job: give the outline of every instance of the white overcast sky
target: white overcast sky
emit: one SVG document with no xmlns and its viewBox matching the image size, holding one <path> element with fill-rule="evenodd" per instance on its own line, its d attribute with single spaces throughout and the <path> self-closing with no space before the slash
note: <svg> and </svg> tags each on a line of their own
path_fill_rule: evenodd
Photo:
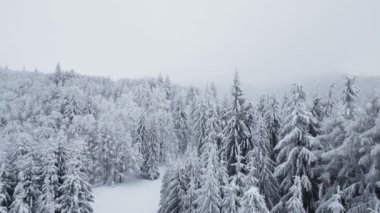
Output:
<svg viewBox="0 0 380 213">
<path fill-rule="evenodd" d="M 156 76 L 160 73 L 170 75 L 173 80 L 182 83 L 203 83 L 212 80 L 219 82 L 229 82 L 235 69 L 239 70 L 244 81 L 251 81 L 256 84 L 265 84 L 283 81 L 296 77 L 310 77 L 331 73 L 350 73 L 368 75 L 380 74 L 380 0 L 374 0 L 233 0 L 50 0 L 0 0 L 0 65 L 18 69 L 53 71 L 56 62 L 60 62 L 63 68 L 73 69 L 82 74 L 109 76 L 115 79 L 127 77 Z"/>
</svg>

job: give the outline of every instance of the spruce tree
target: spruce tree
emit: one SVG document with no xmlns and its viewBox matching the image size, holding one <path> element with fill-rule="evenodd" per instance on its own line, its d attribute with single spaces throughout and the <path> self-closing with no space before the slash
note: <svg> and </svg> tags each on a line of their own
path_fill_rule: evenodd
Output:
<svg viewBox="0 0 380 213">
<path fill-rule="evenodd" d="M 200 158 L 198 155 L 197 150 L 193 147 L 189 147 L 185 155 L 184 164 L 184 175 L 185 191 L 185 195 L 184 195 L 182 200 L 181 201 L 181 205 L 183 209 L 183 212 L 194 212 L 198 209 L 198 205 L 196 201 L 197 200 L 199 195 L 198 191 L 201 185 L 201 178 L 200 174 L 202 168 Z"/>
<path fill-rule="evenodd" d="M 331 84 L 328 91 L 327 99 L 323 106 L 323 113 L 324 117 L 330 117 L 332 114 L 334 110 L 336 102 L 334 95 L 334 90 L 335 84 Z"/>
<path fill-rule="evenodd" d="M 249 172 L 247 175 L 248 181 L 247 185 L 255 185 L 259 189 L 259 193 L 261 193 L 264 197 L 268 208 L 271 209 L 277 204 L 280 199 L 279 185 L 276 178 L 273 173 L 274 173 L 274 163 L 271 158 L 271 154 L 270 149 L 271 147 L 266 125 L 261 117 L 258 117 L 257 121 L 257 125 L 256 129 L 254 133 L 254 149 L 249 152 L 247 156 L 248 163 L 247 167 Z"/>
<path fill-rule="evenodd" d="M 310 183 L 310 187 L 304 187 L 307 185 L 302 185 L 300 192 L 303 199 L 302 204 L 307 211 L 314 211 L 316 198 L 316 185 L 312 179 L 314 178 L 311 169 L 313 165 L 317 160 L 317 157 L 313 151 L 312 136 L 310 132 L 310 126 L 317 122 L 313 115 L 308 110 L 306 106 L 306 96 L 302 88 L 302 86 L 295 84 L 292 89 L 291 97 L 288 103 L 287 116 L 284 121 L 284 125 L 281 130 L 281 139 L 274 149 L 278 151 L 277 162 L 278 165 L 275 170 L 275 176 L 279 179 L 282 190 L 287 193 L 283 197 L 279 205 L 288 205 L 289 197 L 295 199 L 300 196 L 292 196 L 290 188 L 294 185 L 294 177 L 302 177 L 302 181 Z"/>
<path fill-rule="evenodd" d="M 270 145 L 269 146 L 269 150 L 270 156 L 273 161 L 275 161 L 275 155 L 274 148 L 277 144 L 279 140 L 279 135 L 281 127 L 281 121 L 279 108 L 279 104 L 274 95 L 273 95 L 269 97 L 268 106 L 265 112 L 264 118 L 265 126 L 266 124 L 267 133 Z"/>
<path fill-rule="evenodd" d="M 5 156 L 4 158 L 1 152 L 0 155 L 0 213 L 7 213 L 8 211 L 8 206 L 11 200 L 11 196 L 9 193 L 11 186 L 9 183 L 8 177 L 9 175 L 7 170 L 8 170 L 6 161 L 5 160 Z"/>
<path fill-rule="evenodd" d="M 319 121 L 322 121 L 324 117 L 323 111 L 323 107 L 321 97 L 319 95 L 318 88 L 317 90 L 314 94 L 312 101 L 311 113 L 312 113 L 315 118 Z"/>
<path fill-rule="evenodd" d="M 246 154 L 250 148 L 247 144 L 251 136 L 249 130 L 244 122 L 245 110 L 244 112 L 245 103 L 245 99 L 242 97 L 243 95 L 242 89 L 240 87 L 240 83 L 238 74 L 236 71 L 233 83 L 232 92 L 232 104 L 230 109 L 228 113 L 230 118 L 227 125 L 223 131 L 224 137 L 223 145 L 224 153 L 226 159 L 228 175 L 232 176 L 236 175 L 239 170 L 245 168 L 236 168 L 238 164 L 241 164 L 244 156 L 241 154 Z M 239 159 L 241 161 L 237 163 Z"/>
<path fill-rule="evenodd" d="M 154 120 L 151 123 L 150 128 L 148 131 L 148 137 L 146 141 L 142 143 L 142 152 L 143 162 L 141 167 L 141 171 L 142 177 L 152 180 L 158 179 L 159 175 L 158 169 L 159 153 L 159 142 L 157 137 L 156 124 Z"/>
<path fill-rule="evenodd" d="M 355 116 L 357 112 L 356 111 L 357 107 L 356 99 L 358 98 L 359 94 L 359 90 L 355 85 L 355 78 L 353 78 L 346 76 L 346 80 L 344 85 L 343 96 L 343 116 L 347 119 L 354 119 Z"/>
<path fill-rule="evenodd" d="M 288 200 L 286 202 L 286 212 L 293 213 L 306 213 L 306 212 L 303 205 L 303 192 L 302 194 L 303 188 L 301 184 L 301 180 L 299 176 L 295 176 L 294 178 L 293 185 L 290 187 L 289 192 L 290 196 Z"/>
<path fill-rule="evenodd" d="M 208 117 L 208 110 L 207 105 L 205 99 L 201 97 L 195 110 L 193 114 L 192 121 L 192 140 L 193 146 L 195 146 L 200 156 L 202 149 L 205 142 L 206 134 L 206 124 Z"/>
<path fill-rule="evenodd" d="M 39 195 L 39 188 L 37 183 L 38 177 L 38 168 L 35 159 L 35 154 L 31 147 L 34 142 L 30 135 L 27 133 L 18 133 L 18 147 L 16 151 L 15 156 L 13 163 L 13 167 L 15 170 L 15 176 L 17 183 L 14 189 L 12 199 L 13 200 L 9 208 L 9 212 L 13 213 L 24 212 L 34 212 L 36 208 L 36 202 Z"/>
<path fill-rule="evenodd" d="M 354 79 L 347 77 L 344 86 L 340 112 L 328 118 L 324 124 L 321 135 L 317 138 L 324 148 L 324 152 L 321 155 L 322 167 L 320 170 L 322 171 L 320 189 L 321 197 L 319 201 L 319 208 L 325 210 L 328 208 L 324 204 L 330 200 L 334 195 L 336 188 L 341 186 L 348 185 L 352 186 L 351 189 L 356 188 L 353 186 L 362 185 L 357 180 L 362 172 L 361 165 L 357 165 L 361 154 L 357 152 L 357 146 L 363 146 L 361 135 L 365 128 L 369 128 L 368 124 L 373 123 L 372 119 L 377 117 L 373 115 L 357 114 L 361 111 L 356 102 L 359 96 L 358 89 L 354 84 Z M 343 191 L 350 191 L 348 186 L 347 189 L 343 189 Z M 346 196 L 342 196 L 343 200 Z"/>
<path fill-rule="evenodd" d="M 174 112 L 174 120 L 173 118 L 175 132 L 178 139 L 179 145 L 179 151 L 183 154 L 184 154 L 187 148 L 189 141 L 189 135 L 190 133 L 188 125 L 188 116 L 186 111 L 184 102 L 182 98 L 178 98 L 175 105 Z"/>
<path fill-rule="evenodd" d="M 64 178 L 62 178 L 66 175 L 67 169 L 67 162 L 69 157 L 68 156 L 69 152 L 67 148 L 67 139 L 65 135 L 61 130 L 57 135 L 55 139 L 55 142 L 57 145 L 55 152 L 56 161 L 54 161 L 55 163 L 55 167 L 57 168 L 58 184 L 60 186 L 63 184 L 64 180 Z M 59 191 L 57 196 L 59 196 L 62 194 Z"/>
<path fill-rule="evenodd" d="M 143 144 L 147 142 L 148 138 L 148 135 L 146 125 L 146 115 L 143 113 L 140 118 L 137 129 L 135 135 L 136 135 L 135 138 L 134 142 L 136 145 L 139 151 L 140 155 L 142 155 L 142 148 Z"/>
<path fill-rule="evenodd" d="M 242 202 L 242 207 L 239 212 L 240 213 L 269 213 L 269 211 L 267 207 L 266 206 L 264 198 L 260 193 L 258 189 L 258 188 L 253 185 L 251 186 L 250 186 L 248 190 L 245 192 L 241 202 Z"/>
<path fill-rule="evenodd" d="M 221 205 L 221 213 L 237 213 L 239 212 L 240 204 L 240 200 L 241 198 L 237 196 L 238 187 L 233 183 L 229 183 L 223 187 L 223 194 L 224 194 Z"/>
<path fill-rule="evenodd" d="M 92 213 L 93 211 L 91 204 L 93 202 L 92 189 L 91 185 L 89 183 L 89 179 L 86 173 L 86 166 L 84 163 L 85 156 L 83 154 L 83 150 L 80 148 L 76 148 L 80 150 L 73 153 L 71 159 L 68 163 L 68 168 L 67 172 L 64 177 L 64 181 L 60 189 L 62 193 L 57 200 L 59 207 L 59 212 L 65 213 L 78 212 L 88 213 Z"/>
<path fill-rule="evenodd" d="M 219 189 L 220 187 L 217 175 L 218 175 L 219 159 L 216 150 L 216 144 L 212 141 L 208 141 L 205 146 L 202 155 L 203 160 L 205 160 L 205 167 L 202 168 L 201 175 L 201 186 L 197 193 L 198 193 L 198 197 L 196 201 L 199 207 L 199 212 L 218 213 L 220 212 L 221 198 Z"/>
<path fill-rule="evenodd" d="M 180 162 L 169 169 L 164 176 L 162 188 L 161 193 L 160 207 L 158 213 L 177 213 L 184 212 L 184 206 L 182 205 L 183 201 L 182 201 L 186 193 L 186 186 L 183 168 L 183 164 L 182 166 Z"/>
<path fill-rule="evenodd" d="M 37 203 L 38 203 L 37 212 L 46 213 L 55 213 L 58 209 L 58 204 L 56 198 L 61 194 L 57 193 L 59 192 L 60 183 L 59 185 L 58 170 L 56 163 L 57 159 L 54 153 L 52 148 L 47 148 L 47 150 L 44 154 L 42 161 L 41 176 L 42 182 L 41 189 L 41 193 L 38 198 Z"/>
</svg>

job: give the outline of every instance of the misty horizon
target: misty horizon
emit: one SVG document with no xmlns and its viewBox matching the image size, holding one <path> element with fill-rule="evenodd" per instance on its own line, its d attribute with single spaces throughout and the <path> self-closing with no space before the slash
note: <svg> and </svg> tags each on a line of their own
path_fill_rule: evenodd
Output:
<svg viewBox="0 0 380 213">
<path fill-rule="evenodd" d="M 380 62 L 378 58 L 380 47 L 380 30 L 378 26 L 380 2 L 371 0 L 359 4 L 353 0 L 307 2 L 296 0 L 288 2 L 260 1 L 194 1 L 181 3 L 171 0 L 154 1 L 146 0 L 135 2 L 114 0 L 105 2 L 95 1 L 66 1 L 62 2 L 43 0 L 32 1 L 22 0 L 0 2 L 0 26 L 5 33 L 0 34 L 0 64 L 16 70 L 32 70 L 37 69 L 43 72 L 53 72 L 56 63 L 60 62 L 64 70 L 73 69 L 82 75 L 108 76 L 113 79 L 151 77 L 161 74 L 170 76 L 172 80 L 181 84 L 202 86 L 211 81 L 224 85 L 237 69 L 244 79 L 250 79 L 249 84 L 264 86 L 269 82 L 273 84 L 283 84 L 292 81 L 319 77 L 333 73 L 340 75 L 376 76 L 380 74 Z"/>
</svg>

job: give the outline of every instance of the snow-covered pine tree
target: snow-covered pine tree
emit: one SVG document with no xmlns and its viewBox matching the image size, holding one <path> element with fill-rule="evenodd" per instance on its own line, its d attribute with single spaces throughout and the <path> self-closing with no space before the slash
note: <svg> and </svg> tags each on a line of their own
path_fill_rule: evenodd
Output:
<svg viewBox="0 0 380 213">
<path fill-rule="evenodd" d="M 56 73 L 52 74 L 51 79 L 56 86 L 60 86 L 62 85 L 63 87 L 64 83 L 64 76 L 59 63 L 56 65 L 55 72 Z"/>
<path fill-rule="evenodd" d="M 223 187 L 223 192 L 224 196 L 222 200 L 221 207 L 221 213 L 237 213 L 239 212 L 240 204 L 240 199 L 242 199 L 238 197 L 236 192 L 238 187 L 232 183 L 232 184 L 229 183 Z"/>
<path fill-rule="evenodd" d="M 208 110 L 207 105 L 205 100 L 202 96 L 198 101 L 197 106 L 193 114 L 192 121 L 192 132 L 191 130 L 192 136 L 192 142 L 194 147 L 196 147 L 199 155 L 201 154 L 201 151 L 205 142 L 206 134 L 205 129 L 206 131 L 206 124 L 208 117 Z"/>
<path fill-rule="evenodd" d="M 324 157 L 329 157 L 329 163 L 327 168 L 330 169 L 330 173 L 335 176 L 330 179 L 330 185 L 328 185 L 329 182 L 323 182 L 328 186 L 321 201 L 324 201 L 321 206 L 330 201 L 336 195 L 330 192 L 337 185 L 342 186 L 342 190 L 340 198 L 344 208 L 349 212 L 364 212 L 370 209 L 376 209 L 379 202 L 378 196 L 379 192 L 379 156 L 379 124 L 380 97 L 374 97 L 376 98 L 367 104 L 367 109 L 365 113 L 358 109 L 354 119 L 346 119 L 346 136 L 341 145 L 330 151 Z"/>
<path fill-rule="evenodd" d="M 299 176 L 295 176 L 294 178 L 293 185 L 290 187 L 289 192 L 289 197 L 287 201 L 286 202 L 286 212 L 289 213 L 305 213 L 308 211 L 305 211 L 303 203 L 303 193 L 302 193 L 304 190 L 301 182 L 302 182 L 300 177 Z"/>
<path fill-rule="evenodd" d="M 169 167 L 164 176 L 161 192 L 161 197 L 160 204 L 159 213 L 177 213 L 186 212 L 183 205 L 183 199 L 186 193 L 186 186 L 183 168 L 183 166 L 181 162 Z"/>
<path fill-rule="evenodd" d="M 221 195 L 219 177 L 218 178 L 219 172 L 221 166 L 217 151 L 217 132 L 219 128 L 217 121 L 217 115 L 215 106 L 213 106 L 213 103 L 209 103 L 209 107 L 208 114 L 205 127 L 205 136 L 203 148 L 201 151 L 201 174 L 200 187 L 197 192 L 197 199 L 196 201 L 199 207 L 199 211 L 204 212 L 219 212 L 220 210 Z"/>
<path fill-rule="evenodd" d="M 287 106 L 287 116 L 284 121 L 284 125 L 281 130 L 281 139 L 274 149 L 278 151 L 277 162 L 278 165 L 275 169 L 275 175 L 279 180 L 281 188 L 286 194 L 282 197 L 281 202 L 277 205 L 285 205 L 293 195 L 289 195 L 289 193 L 294 193 L 290 189 L 294 184 L 295 177 L 301 177 L 304 184 L 300 185 L 302 190 L 300 192 L 303 199 L 302 202 L 303 207 L 308 211 L 314 211 L 316 198 L 316 186 L 314 182 L 312 182 L 313 175 L 311 172 L 312 165 L 318 160 L 313 150 L 312 136 L 310 133 L 310 127 L 317 122 L 316 120 L 306 106 L 306 96 L 301 85 L 294 84 L 291 92 L 291 96 Z"/>
<path fill-rule="evenodd" d="M 62 185 L 64 181 L 64 176 L 66 175 L 67 171 L 67 163 L 69 156 L 68 157 L 69 153 L 67 146 L 68 146 L 66 134 L 62 131 L 58 132 L 58 133 L 54 139 L 55 144 L 57 144 L 56 147 L 55 154 L 56 160 L 54 161 L 55 163 L 55 167 L 57 168 L 58 186 Z M 59 197 L 63 192 L 62 193 L 58 187 L 58 193 L 55 197 Z"/>
<path fill-rule="evenodd" d="M 167 100 L 171 100 L 174 94 L 173 93 L 173 86 L 170 80 L 170 77 L 167 75 L 164 82 L 164 90 L 165 88 L 166 98 Z"/>
<path fill-rule="evenodd" d="M 174 128 L 173 121 L 172 113 L 167 111 L 168 110 L 158 110 L 151 116 L 154 116 L 156 121 L 157 133 L 158 139 L 160 143 L 160 162 L 169 162 L 177 157 L 179 153 L 178 152 L 178 140 L 176 136 Z"/>
<path fill-rule="evenodd" d="M 358 97 L 358 89 L 354 84 L 354 80 L 347 77 L 344 85 L 342 101 L 341 105 L 342 109 L 340 113 L 329 117 L 325 122 L 322 129 L 322 135 L 317 137 L 318 141 L 322 144 L 324 151 L 321 155 L 322 164 L 321 169 L 322 173 L 319 179 L 321 180 L 320 189 L 321 196 L 318 203 L 320 208 L 333 196 L 337 187 L 342 186 L 342 191 L 345 191 L 344 186 L 347 185 L 354 186 L 357 182 L 354 177 L 358 178 L 362 172 L 358 164 L 359 156 L 356 145 L 362 146 L 360 137 L 361 132 L 368 128 L 368 124 L 372 122 L 373 115 L 367 116 L 361 113 L 359 118 L 356 114 L 361 111 L 357 105 L 356 100 Z M 346 198 L 342 195 L 342 199 Z"/>
<path fill-rule="evenodd" d="M 345 209 L 342 203 L 342 193 L 339 186 L 338 185 L 336 193 L 331 196 L 328 200 L 323 202 L 316 210 L 316 213 L 322 213 L 326 212 L 331 213 L 341 213 L 345 212 Z"/>
<path fill-rule="evenodd" d="M 67 126 L 72 123 L 72 118 L 73 120 L 74 116 L 82 114 L 81 113 L 81 107 L 79 102 L 81 101 L 80 99 L 82 98 L 83 94 L 82 94 L 74 88 L 72 88 L 68 87 L 63 90 L 64 95 L 63 96 L 63 100 L 61 112 L 64 118 L 65 122 Z"/>
<path fill-rule="evenodd" d="M 131 137 L 117 114 L 116 114 L 106 118 L 102 118 L 99 122 L 97 141 L 95 152 L 97 157 L 96 162 L 97 169 L 96 173 L 98 174 L 99 178 L 104 184 L 112 185 L 116 182 L 121 182 L 127 173 L 133 171 L 138 171 L 140 163 L 138 151 L 131 145 L 132 143 Z"/>
<path fill-rule="evenodd" d="M 270 141 L 269 152 L 272 160 L 275 161 L 275 155 L 274 148 L 277 144 L 279 140 L 279 136 L 281 125 L 281 121 L 279 108 L 279 104 L 274 95 L 269 96 L 268 105 L 264 117 L 264 121 L 266 125 L 268 137 L 269 141 Z"/>
<path fill-rule="evenodd" d="M 311 112 L 315 118 L 319 121 L 322 121 L 324 117 L 323 112 L 323 107 L 321 97 L 319 95 L 319 89 L 318 87 L 313 96 L 312 103 Z"/>
<path fill-rule="evenodd" d="M 146 124 L 146 117 L 145 113 L 142 113 L 139 120 L 137 130 L 136 130 L 134 143 L 139 151 L 139 152 L 141 156 L 143 152 L 142 148 L 143 144 L 145 144 L 148 140 L 148 136 Z"/>
<path fill-rule="evenodd" d="M 174 129 L 176 133 L 177 138 L 178 138 L 179 146 L 179 150 L 183 155 L 185 152 L 189 142 L 189 135 L 190 133 L 188 125 L 188 116 L 186 111 L 186 107 L 184 102 L 182 99 L 182 97 L 178 97 L 175 103 L 175 105 L 173 115 Z"/>
<path fill-rule="evenodd" d="M 271 158 L 271 154 L 270 149 L 271 148 L 270 141 L 268 137 L 267 126 L 264 121 L 264 119 L 259 116 L 256 122 L 257 122 L 256 129 L 253 135 L 254 147 L 247 155 L 247 160 L 248 164 L 247 167 L 249 172 L 247 175 L 247 185 L 257 187 L 260 193 L 264 196 L 266 204 L 268 209 L 272 209 L 276 205 L 280 199 L 279 185 L 273 173 L 274 171 L 274 163 Z"/>
<path fill-rule="evenodd" d="M 247 186 L 247 179 L 245 173 L 242 171 L 246 171 L 246 167 L 242 162 L 242 158 L 240 151 L 238 151 L 237 155 L 236 156 L 236 161 L 233 165 L 233 168 L 236 170 L 234 175 L 229 177 L 229 180 L 227 185 L 226 183 L 224 190 L 223 188 L 224 196 L 222 202 L 222 212 L 227 212 L 227 210 L 231 211 L 232 212 L 239 212 L 239 211 L 242 206 L 241 201 L 242 203 L 242 198 L 244 194 L 244 192 Z M 237 148 L 236 150 L 240 150 L 239 144 Z M 231 203 L 228 202 L 233 202 Z"/>
<path fill-rule="evenodd" d="M 185 155 L 184 164 L 184 180 L 186 192 L 181 201 L 181 205 L 183 209 L 183 212 L 187 212 L 191 213 L 196 211 L 198 207 L 198 205 L 196 201 L 198 196 L 198 190 L 200 186 L 201 182 L 201 178 L 199 174 L 201 173 L 201 165 L 200 158 L 198 155 L 196 148 L 192 147 L 189 147 Z"/>
<path fill-rule="evenodd" d="M 215 85 L 214 82 L 211 82 L 210 86 L 208 90 L 208 96 L 215 106 L 218 106 L 219 104 L 218 97 L 218 93 Z"/>
<path fill-rule="evenodd" d="M 91 204 L 93 201 L 92 190 L 87 173 L 86 162 L 87 157 L 82 143 L 79 143 L 82 141 L 74 141 L 70 151 L 70 156 L 67 167 L 68 167 L 67 171 L 64 177 L 63 176 L 64 181 L 59 190 L 63 193 L 57 199 L 59 207 L 59 212 L 66 213 L 78 212 L 85 213 L 92 213 L 93 211 Z"/>
<path fill-rule="evenodd" d="M 219 213 L 220 211 L 221 200 L 220 189 L 219 191 L 220 186 L 219 181 L 217 175 L 218 175 L 219 161 L 216 148 L 215 139 L 209 137 L 206 143 L 202 154 L 202 158 L 205 164 L 201 171 L 201 186 L 197 192 L 198 196 L 196 201 L 199 207 L 198 210 L 199 212 L 210 213 Z"/>
<path fill-rule="evenodd" d="M 272 174 L 268 175 L 267 171 L 263 170 L 264 175 L 259 173 L 262 172 L 257 169 L 259 165 L 261 170 L 266 167 L 267 162 L 261 160 L 264 154 L 262 150 L 266 144 L 262 143 L 265 141 L 258 141 L 256 137 L 255 142 L 255 148 L 249 152 L 247 156 L 248 162 L 247 166 L 249 173 L 246 175 L 245 180 L 246 185 L 244 189 L 243 196 L 240 201 L 241 207 L 238 211 L 243 213 L 254 212 L 265 212 L 269 213 L 269 209 L 267 207 L 267 203 L 273 206 L 272 201 L 278 199 L 278 192 L 272 194 L 270 193 L 279 189 L 273 189 L 270 187 L 275 187 L 271 181 L 275 180 L 275 184 L 277 183 Z M 264 186 L 262 191 L 266 192 L 270 192 L 267 198 L 264 197 L 260 191 L 259 186 L 260 183 L 263 187 Z M 268 178 L 268 180 L 258 180 L 257 177 L 262 178 Z M 262 128 L 263 132 L 267 132 L 265 128 Z M 262 121 L 260 126 L 264 127 Z M 266 189 L 271 189 L 268 191 L 264 191 Z M 263 185 L 268 183 L 268 186 Z"/>
<path fill-rule="evenodd" d="M 285 93 L 282 98 L 281 105 L 280 109 L 281 108 L 280 114 L 281 112 L 281 120 L 283 121 L 284 119 L 287 115 L 287 107 L 289 100 L 289 94 Z"/>
<path fill-rule="evenodd" d="M 42 180 L 41 191 L 37 201 L 37 212 L 44 213 L 55 213 L 58 209 L 58 204 L 56 199 L 59 195 L 59 187 L 60 187 L 58 175 L 57 160 L 56 156 L 54 152 L 54 144 L 49 144 L 43 149 L 46 149 L 42 157 L 41 177 Z"/>
<path fill-rule="evenodd" d="M 336 103 L 336 100 L 334 96 L 334 90 L 335 84 L 331 84 L 329 87 L 327 98 L 326 102 L 323 104 L 324 110 L 323 108 L 323 113 L 324 117 L 329 117 L 331 116 L 333 112 L 335 107 L 334 107 Z"/>
<path fill-rule="evenodd" d="M 253 185 L 251 185 L 247 191 L 245 191 L 244 195 L 241 202 L 242 206 L 240 210 L 239 209 L 239 213 L 269 213 L 269 211 L 266 205 L 264 198 L 260 193 L 257 187 Z"/>
<path fill-rule="evenodd" d="M 226 127 L 223 131 L 224 136 L 223 145 L 224 154 L 226 159 L 227 167 L 227 172 L 230 177 L 235 175 L 239 172 L 241 172 L 240 169 L 246 169 L 244 168 L 235 168 L 240 164 L 244 157 L 241 153 L 247 153 L 251 147 L 249 147 L 249 141 L 251 134 L 249 130 L 244 122 L 245 114 L 246 114 L 244 110 L 245 104 L 245 99 L 241 96 L 243 96 L 243 92 L 240 87 L 240 83 L 238 73 L 236 72 L 234 77 L 232 91 L 232 103 L 228 112 L 229 120 Z M 237 163 L 239 159 L 241 162 Z"/>
<path fill-rule="evenodd" d="M 5 156 L 0 151 L 0 213 L 8 213 L 8 207 L 11 201 L 11 195 L 9 194 L 11 187 L 11 186 L 9 183 L 8 176 L 9 176 L 8 172 L 7 163 L 5 159 Z"/>
<path fill-rule="evenodd" d="M 359 90 L 354 83 L 355 83 L 355 78 L 346 76 L 346 80 L 344 85 L 343 96 L 343 116 L 347 119 L 353 119 L 355 116 L 357 112 L 356 113 L 357 106 L 358 108 L 356 101 L 359 95 Z"/>
<path fill-rule="evenodd" d="M 39 195 L 39 188 L 37 183 L 38 177 L 38 168 L 36 164 L 35 158 L 35 154 L 31 147 L 33 146 L 34 142 L 31 135 L 27 133 L 20 132 L 17 136 L 17 142 L 18 146 L 15 154 L 12 167 L 15 169 L 15 172 L 17 183 L 14 189 L 12 202 L 9 208 L 9 213 L 27 213 L 34 212 L 37 206 L 36 202 Z"/>
<path fill-rule="evenodd" d="M 143 161 L 141 167 L 141 173 L 142 177 L 143 177 L 150 180 L 154 180 L 158 178 L 160 174 L 159 174 L 158 170 L 159 154 L 159 142 L 157 137 L 156 124 L 155 120 L 153 119 L 150 124 L 150 128 L 148 130 L 148 137 L 146 141 L 142 143 L 142 155 Z"/>
<path fill-rule="evenodd" d="M 267 103 L 267 96 L 264 96 L 264 95 L 260 97 L 259 102 L 257 105 L 257 111 L 259 115 L 259 116 L 264 117 L 264 114 L 265 116 L 267 105 L 266 107 Z"/>
</svg>

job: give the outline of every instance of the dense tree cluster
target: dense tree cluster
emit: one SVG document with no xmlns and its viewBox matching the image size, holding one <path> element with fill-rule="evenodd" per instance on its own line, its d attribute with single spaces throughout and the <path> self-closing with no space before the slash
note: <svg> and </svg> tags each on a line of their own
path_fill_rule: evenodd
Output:
<svg viewBox="0 0 380 213">
<path fill-rule="evenodd" d="M 57 65 L 55 73 L 49 74 L 0 70 L 0 212 L 93 212 L 91 205 L 93 201 L 92 186 L 101 184 L 110 185 L 125 181 L 130 174 L 134 173 L 148 179 L 157 179 L 159 175 L 158 168 L 160 163 L 170 162 L 186 150 L 190 134 L 188 126 L 188 115 L 192 101 L 185 102 L 188 89 L 171 84 L 169 77 L 164 80 L 161 76 L 155 79 L 113 81 L 106 78 L 88 77 L 65 71 Z"/>
<path fill-rule="evenodd" d="M 209 98 L 208 88 L 197 96 L 198 100 L 190 123 L 192 136 L 187 143 L 192 147 L 181 161 L 169 167 L 163 179 L 162 194 L 159 212 L 227 212 L 272 212 L 277 213 L 294 212 L 298 213 L 315 212 L 347 213 L 380 212 L 380 174 L 379 170 L 380 136 L 379 117 L 380 107 L 380 93 L 376 94 L 368 100 L 363 100 L 368 103 L 361 109 L 359 91 L 355 84 L 355 79 L 346 77 L 339 100 L 335 95 L 334 84 L 329 87 L 326 97 L 320 97 L 317 91 L 310 99 L 301 85 L 295 83 L 280 104 L 274 95 L 262 96 L 256 105 L 245 100 L 237 72 L 234 77 L 231 96 L 221 101 Z M 192 169 L 195 173 L 189 172 L 186 166 L 192 160 Z"/>
<path fill-rule="evenodd" d="M 280 102 L 273 94 L 262 96 L 256 104 L 245 98 L 238 74 L 234 76 L 231 94 L 221 99 L 218 94 L 214 84 L 207 85 L 204 92 L 194 87 L 185 88 L 173 84 L 168 77 L 136 80 L 127 79 L 115 81 L 106 78 L 88 77 L 61 70 L 58 64 L 55 74 L 47 74 L 0 70 L 0 213 L 61 212 L 92 212 L 92 185 L 110 185 L 126 181 L 131 174 L 137 174 L 142 178 L 154 180 L 163 175 L 159 213 L 206 212 L 213 213 L 284 212 L 309 213 L 314 212 L 341 213 L 380 212 L 380 92 L 367 99 L 362 98 L 353 78 L 347 77 L 340 93 L 336 93 L 334 84 L 329 87 L 326 97 L 316 92 L 309 98 L 302 85 L 294 84 Z M 159 173 L 159 164 L 168 166 L 164 174 Z"/>
</svg>

